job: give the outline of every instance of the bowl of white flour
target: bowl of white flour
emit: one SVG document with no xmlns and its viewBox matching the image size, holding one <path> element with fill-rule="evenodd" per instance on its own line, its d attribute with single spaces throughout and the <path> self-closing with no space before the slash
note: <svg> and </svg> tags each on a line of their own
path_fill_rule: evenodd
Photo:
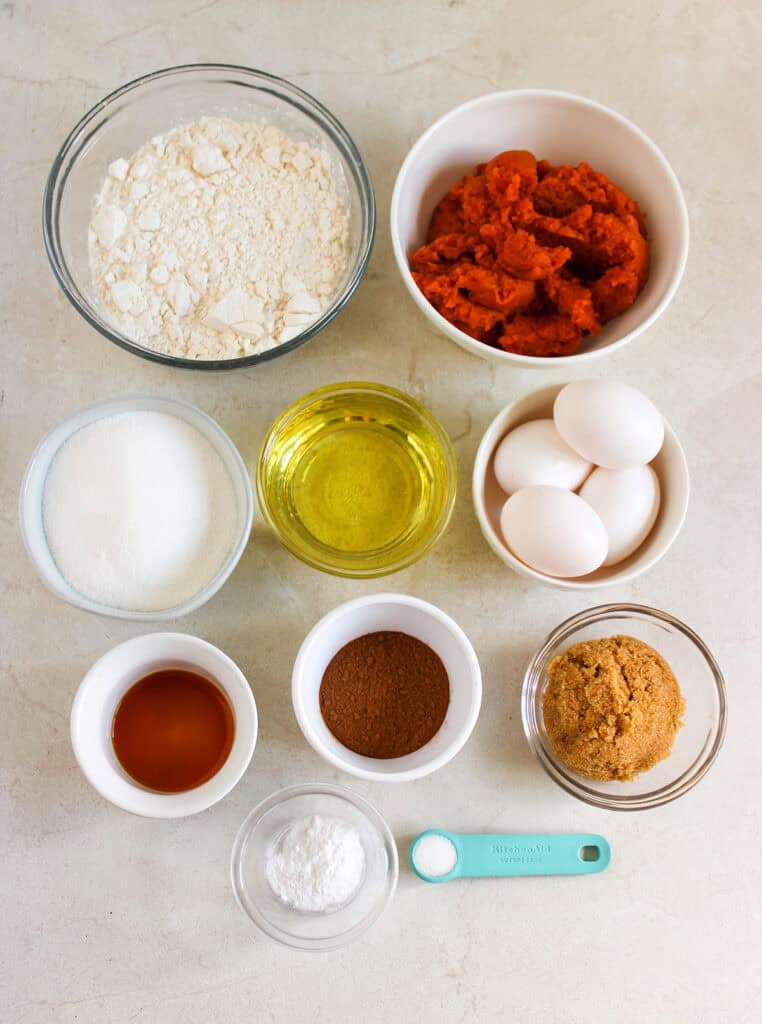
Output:
<svg viewBox="0 0 762 1024">
<path fill-rule="evenodd" d="M 220 370 L 255 365 L 296 349 L 317 335 L 345 306 L 361 280 L 369 260 L 375 228 L 375 203 L 369 174 L 358 149 L 340 122 L 314 98 L 286 81 L 254 69 L 214 64 L 199 64 L 160 70 L 121 87 L 90 110 L 70 133 L 55 160 L 45 190 L 43 220 L 45 244 L 53 272 L 64 293 L 85 320 L 109 340 L 145 358 L 175 366 Z"/>
</svg>

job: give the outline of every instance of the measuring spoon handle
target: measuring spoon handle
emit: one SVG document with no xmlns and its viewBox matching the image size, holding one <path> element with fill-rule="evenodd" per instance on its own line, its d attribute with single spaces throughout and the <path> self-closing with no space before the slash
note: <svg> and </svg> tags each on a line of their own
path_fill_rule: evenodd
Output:
<svg viewBox="0 0 762 1024">
<path fill-rule="evenodd" d="M 461 877 L 501 877 L 592 874 L 603 872 L 611 861 L 611 848 L 606 839 L 598 834 L 459 834 L 449 833 L 458 850 L 457 874 Z"/>
</svg>

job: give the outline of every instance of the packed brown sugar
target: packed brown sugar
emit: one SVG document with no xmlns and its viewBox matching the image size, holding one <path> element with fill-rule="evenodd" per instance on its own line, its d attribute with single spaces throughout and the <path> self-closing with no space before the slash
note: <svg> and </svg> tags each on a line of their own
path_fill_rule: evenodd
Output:
<svg viewBox="0 0 762 1024">
<path fill-rule="evenodd" d="M 479 341 L 515 353 L 534 356 L 561 356 L 576 353 L 584 337 L 597 334 L 605 323 L 631 307 L 648 277 L 649 251 L 644 216 L 633 198 L 588 164 L 554 166 L 526 151 L 510 151 L 500 154 L 456 183 L 434 209 L 425 244 L 411 256 L 411 273 L 424 296 L 453 325 Z"/>
<path fill-rule="evenodd" d="M 548 668 L 548 684 L 543 696 L 543 718 L 549 738 L 559 758 L 578 774 L 597 780 L 630 780 L 669 756 L 685 710 L 685 704 L 677 681 L 670 667 L 661 655 L 648 645 L 632 637 L 622 635 L 577 643 L 553 660 Z"/>
</svg>

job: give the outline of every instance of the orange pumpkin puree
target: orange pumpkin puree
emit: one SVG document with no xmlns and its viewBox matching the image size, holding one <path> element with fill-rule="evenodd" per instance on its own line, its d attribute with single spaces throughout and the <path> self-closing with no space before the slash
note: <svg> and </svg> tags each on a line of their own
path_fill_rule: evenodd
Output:
<svg viewBox="0 0 762 1024">
<path fill-rule="evenodd" d="M 425 297 L 451 324 L 478 340 L 510 352 L 534 356 L 561 356 L 576 353 L 584 336 L 599 333 L 603 324 L 625 311 L 634 301 L 648 277 L 649 251 L 644 218 L 635 200 L 588 164 L 553 166 L 525 151 L 509 151 L 498 155 L 456 183 L 434 209 L 425 243 L 411 258 L 412 275 Z"/>
</svg>

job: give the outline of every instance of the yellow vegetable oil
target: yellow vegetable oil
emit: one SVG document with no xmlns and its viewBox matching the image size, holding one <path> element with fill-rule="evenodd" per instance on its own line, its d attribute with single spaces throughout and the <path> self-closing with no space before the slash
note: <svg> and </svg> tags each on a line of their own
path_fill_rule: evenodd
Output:
<svg viewBox="0 0 762 1024">
<path fill-rule="evenodd" d="M 348 383 L 320 389 L 299 400 L 281 415 L 269 432 L 260 455 L 257 483 L 262 510 L 284 543 L 295 555 L 322 569 L 342 575 L 373 576 L 400 569 L 422 555 L 446 527 L 455 497 L 456 469 L 451 445 L 442 428 L 424 408 L 404 393 L 378 384 Z"/>
</svg>

